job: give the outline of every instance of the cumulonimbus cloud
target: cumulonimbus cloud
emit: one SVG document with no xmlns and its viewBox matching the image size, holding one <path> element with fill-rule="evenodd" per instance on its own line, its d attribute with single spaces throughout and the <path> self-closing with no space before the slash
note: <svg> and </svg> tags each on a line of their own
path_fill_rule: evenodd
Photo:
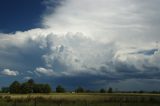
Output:
<svg viewBox="0 0 160 106">
<path fill-rule="evenodd" d="M 117 1 L 119 0 L 69 0 L 63 1 L 60 4 L 56 9 L 52 10 L 49 4 L 49 14 L 43 16 L 42 25 L 46 27 L 42 29 L 34 29 L 23 32 L 17 32 L 13 34 L 8 34 L 0 33 L 0 67 L 3 69 L 14 69 L 18 70 L 22 73 L 22 77 L 33 76 L 40 79 L 45 76 L 46 80 L 55 80 L 54 78 L 61 79 L 68 78 L 67 84 L 74 79 L 78 79 L 82 78 L 88 80 L 87 84 L 95 85 L 98 84 L 105 85 L 109 80 L 112 86 L 112 82 L 116 83 L 121 83 L 134 80 L 139 79 L 148 80 L 143 83 L 147 83 L 149 79 L 152 80 L 159 80 L 160 71 L 160 58 L 159 44 L 158 40 L 160 39 L 159 32 L 159 24 L 157 20 L 160 17 L 159 12 L 158 0 L 153 1 L 125 0 Z M 54 3 L 49 0 L 48 3 Z"/>
</svg>

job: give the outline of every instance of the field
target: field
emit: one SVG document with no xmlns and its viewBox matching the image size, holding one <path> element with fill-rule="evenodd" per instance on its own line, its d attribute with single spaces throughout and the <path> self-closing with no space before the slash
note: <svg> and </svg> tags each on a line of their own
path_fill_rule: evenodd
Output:
<svg viewBox="0 0 160 106">
<path fill-rule="evenodd" d="M 73 93 L 63 93 L 61 94 L 54 93 L 50 94 L 29 94 L 25 95 L 19 94 L 0 94 L 0 106 L 160 106 L 160 95 L 158 94 L 144 94 L 118 93 L 109 94 L 105 93 L 104 94 L 96 93 L 79 93 L 81 94 Z"/>
</svg>

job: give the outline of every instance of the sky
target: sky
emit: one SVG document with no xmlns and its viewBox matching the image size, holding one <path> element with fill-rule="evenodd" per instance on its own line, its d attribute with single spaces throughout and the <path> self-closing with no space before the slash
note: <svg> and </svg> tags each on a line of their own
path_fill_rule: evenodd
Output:
<svg viewBox="0 0 160 106">
<path fill-rule="evenodd" d="M 58 84 L 63 85 L 67 90 L 72 90 L 78 86 L 82 86 L 86 89 L 94 89 L 107 88 L 111 87 L 117 90 L 143 90 L 150 91 L 154 90 L 159 91 L 160 87 L 160 19 L 159 6 L 160 2 L 159 0 L 13 0 L 15 1 L 7 0 L 1 0 L 0 3 L 0 87 L 7 86 L 15 80 L 22 82 L 32 78 L 37 82 L 44 83 L 49 83 L 54 89 Z"/>
</svg>

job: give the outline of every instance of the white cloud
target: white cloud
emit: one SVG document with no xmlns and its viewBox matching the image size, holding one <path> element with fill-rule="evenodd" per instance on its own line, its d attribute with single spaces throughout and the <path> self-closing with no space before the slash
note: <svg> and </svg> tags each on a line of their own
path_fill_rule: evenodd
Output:
<svg viewBox="0 0 160 106">
<path fill-rule="evenodd" d="M 158 56 L 158 52 L 152 56 L 152 55 L 147 56 L 144 54 L 132 54 L 132 53 L 143 50 L 149 50 L 155 48 L 153 44 L 146 47 L 131 47 L 127 45 L 125 46 L 118 45 L 119 43 L 112 42 L 110 43 L 106 43 L 87 37 L 82 33 L 68 33 L 63 35 L 50 32 L 50 30 L 38 29 L 34 29 L 36 30 L 32 30 L 24 32 L 19 32 L 9 36 L 3 36 L 3 39 L 0 39 L 0 42 L 7 38 L 7 42 L 1 43 L 4 47 L 0 47 L 1 64 L 5 67 L 10 67 L 14 68 L 20 66 L 21 70 L 25 69 L 25 70 L 32 70 L 36 69 L 40 73 L 45 75 L 50 76 L 57 74 L 66 75 L 76 75 L 83 72 L 93 74 L 97 74 L 101 75 L 107 72 L 116 72 L 115 66 L 120 62 L 124 64 L 131 66 L 131 65 L 135 67 L 140 71 L 144 70 L 144 64 L 151 67 L 157 67 L 159 66 L 157 62 L 159 60 Z M 20 33 L 23 40 L 24 39 L 21 45 L 17 45 L 19 35 Z M 36 68 L 40 66 L 41 67 L 47 67 L 45 68 Z M 105 72 L 101 69 L 105 67 Z M 27 69 L 26 68 L 30 67 L 30 69 Z M 23 59 L 25 56 L 25 60 Z M 34 62 L 33 60 L 34 57 Z"/>
<path fill-rule="evenodd" d="M 9 76 L 15 76 L 19 75 L 19 72 L 18 71 L 14 71 L 9 69 L 3 69 L 5 70 L 1 71 L 1 74 Z"/>
<path fill-rule="evenodd" d="M 86 68 L 90 68 L 95 67 L 93 68 L 98 68 L 103 64 L 105 64 L 105 62 L 108 58 L 110 61 L 114 54 L 113 52 L 115 51 L 114 43 L 109 44 L 101 43 L 99 42 L 86 37 L 82 34 L 80 36 L 77 32 L 76 34 L 66 34 L 65 36 L 57 37 L 53 35 L 48 38 L 50 38 L 48 42 L 50 42 L 51 45 L 49 45 L 50 51 L 45 54 L 42 56 L 46 63 L 48 67 L 52 67 L 52 65 L 54 69 L 54 66 L 62 64 L 64 66 L 59 66 L 62 67 L 66 67 L 62 70 L 58 70 L 60 71 L 74 70 L 76 71 L 81 70 L 85 70 Z M 52 39 L 51 42 L 50 41 L 51 38 Z M 105 58 L 103 57 L 106 56 Z"/>
<path fill-rule="evenodd" d="M 42 22 L 44 26 L 49 26 L 49 28 L 55 32 L 59 33 L 74 32 L 83 32 L 85 36 L 88 36 L 93 38 L 99 41 L 108 42 L 119 42 L 122 44 L 135 46 L 135 42 L 137 46 L 146 46 L 145 42 L 149 43 L 154 42 L 158 39 L 160 39 L 159 35 L 160 31 L 159 29 L 160 25 L 159 21 L 160 15 L 158 10 L 160 9 L 158 5 L 160 3 L 159 0 L 150 1 L 150 0 L 116 0 L 65 0 L 57 9 L 53 9 L 53 13 L 52 13 L 47 16 L 45 15 Z"/>
<path fill-rule="evenodd" d="M 151 48 L 145 51 L 141 50 L 141 52 L 137 52 L 137 50 L 119 51 L 117 52 L 114 58 L 115 60 L 125 64 L 127 65 L 131 65 L 137 68 L 139 70 L 144 71 L 148 70 L 145 68 L 156 68 L 157 71 L 157 73 L 160 68 L 159 65 L 160 67 L 160 53 L 159 49 L 155 49 L 155 51 L 151 51 L 154 49 Z M 150 54 L 145 54 L 148 52 Z"/>
<path fill-rule="evenodd" d="M 41 67 L 39 67 L 35 69 L 35 72 L 39 74 L 42 74 L 47 76 L 51 76 L 55 75 L 54 71 L 52 69 L 48 69 Z"/>
</svg>

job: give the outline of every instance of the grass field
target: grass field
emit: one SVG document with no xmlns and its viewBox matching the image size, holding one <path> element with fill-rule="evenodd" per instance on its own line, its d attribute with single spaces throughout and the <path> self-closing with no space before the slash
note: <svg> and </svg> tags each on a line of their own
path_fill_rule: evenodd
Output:
<svg viewBox="0 0 160 106">
<path fill-rule="evenodd" d="M 53 93 L 51 94 L 29 94 L 25 95 L 19 94 L 20 95 L 14 94 L 0 94 L 0 106 L 160 106 L 160 95 L 158 94 L 140 94 L 122 93 L 116 93 L 110 94 L 104 93 L 106 94 L 94 93 L 79 93 L 81 94 L 74 93 L 76 94 L 68 93 L 63 93 L 61 94 Z"/>
</svg>

